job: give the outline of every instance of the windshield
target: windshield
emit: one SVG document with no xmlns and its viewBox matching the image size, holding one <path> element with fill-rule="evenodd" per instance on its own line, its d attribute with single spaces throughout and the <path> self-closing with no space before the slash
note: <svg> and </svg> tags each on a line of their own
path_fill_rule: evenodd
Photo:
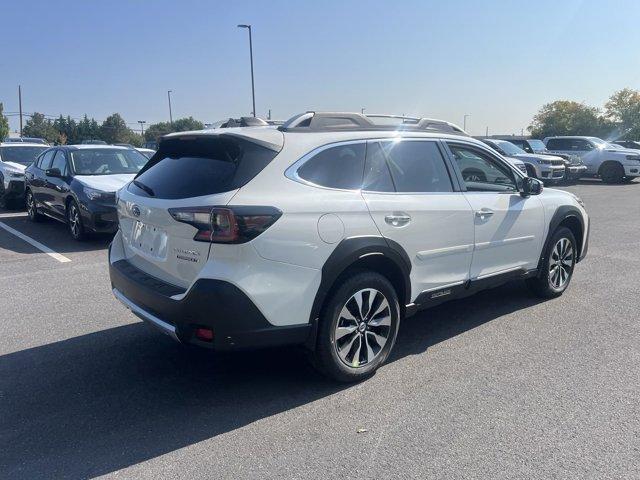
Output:
<svg viewBox="0 0 640 480">
<path fill-rule="evenodd" d="M 531 139 L 527 141 L 534 152 L 541 152 L 546 150 L 546 147 L 543 141 L 535 139 Z"/>
<path fill-rule="evenodd" d="M 49 147 L 44 146 L 40 147 L 36 146 L 4 146 L 0 148 L 0 158 L 5 162 L 12 162 L 27 166 L 33 162 L 37 156 Z"/>
<path fill-rule="evenodd" d="M 143 155 L 135 150 L 123 149 L 102 149 L 80 149 L 71 151 L 71 160 L 74 172 L 78 175 L 98 175 L 121 174 L 135 174 L 146 164 L 147 158 Z"/>
<path fill-rule="evenodd" d="M 511 143 L 507 141 L 494 141 L 494 142 L 498 148 L 505 152 L 505 154 L 510 155 L 527 154 L 524 150 Z"/>
</svg>

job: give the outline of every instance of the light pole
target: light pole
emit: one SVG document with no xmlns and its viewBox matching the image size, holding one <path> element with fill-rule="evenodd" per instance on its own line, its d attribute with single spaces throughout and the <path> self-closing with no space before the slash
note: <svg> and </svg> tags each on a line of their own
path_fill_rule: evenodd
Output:
<svg viewBox="0 0 640 480">
<path fill-rule="evenodd" d="M 170 118 L 170 123 L 172 126 L 172 115 L 171 100 L 171 96 L 172 90 L 168 90 L 167 92 L 168 98 L 169 114 Z"/>
<path fill-rule="evenodd" d="M 21 85 L 18 86 L 19 106 L 19 113 L 20 133 L 20 138 L 22 138 L 23 124 L 22 100 L 21 91 Z"/>
<path fill-rule="evenodd" d="M 248 29 L 249 35 L 250 56 L 251 70 L 252 97 L 252 103 L 253 109 L 252 114 L 255 118 L 256 114 L 255 98 L 254 77 L 253 57 L 252 50 L 252 32 L 251 25 L 240 24 L 236 26 L 239 28 L 244 28 Z"/>
<path fill-rule="evenodd" d="M 364 115 L 365 108 L 363 108 L 365 107 L 361 108 L 361 114 Z"/>
<path fill-rule="evenodd" d="M 463 129 L 466 133 L 467 116 L 468 117 L 472 116 L 469 114 L 465 114 L 463 120 Z"/>
<path fill-rule="evenodd" d="M 144 125 L 146 122 L 147 121 L 143 121 L 139 120 L 138 122 L 141 126 L 141 136 L 144 137 Z"/>
</svg>

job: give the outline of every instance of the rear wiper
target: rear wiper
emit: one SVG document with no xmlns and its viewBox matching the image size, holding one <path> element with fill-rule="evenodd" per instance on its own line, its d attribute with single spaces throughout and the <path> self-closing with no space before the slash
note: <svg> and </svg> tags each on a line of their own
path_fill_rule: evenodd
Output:
<svg viewBox="0 0 640 480">
<path fill-rule="evenodd" d="M 155 196 L 155 195 L 152 189 L 144 184 L 136 180 L 133 180 L 133 184 L 144 191 L 151 196 Z"/>
</svg>

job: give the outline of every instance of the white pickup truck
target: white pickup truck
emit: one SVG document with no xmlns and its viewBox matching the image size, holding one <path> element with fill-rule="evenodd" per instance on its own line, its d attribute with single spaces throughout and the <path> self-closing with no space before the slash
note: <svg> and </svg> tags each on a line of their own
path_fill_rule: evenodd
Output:
<svg viewBox="0 0 640 480">
<path fill-rule="evenodd" d="M 629 182 L 640 175 L 640 150 L 628 149 L 613 145 L 597 137 L 583 136 L 558 136 L 556 137 L 548 137 L 543 140 L 548 150 L 553 153 L 566 153 L 578 155 L 587 167 L 586 175 L 598 176 L 606 183 L 616 183 Z"/>
</svg>

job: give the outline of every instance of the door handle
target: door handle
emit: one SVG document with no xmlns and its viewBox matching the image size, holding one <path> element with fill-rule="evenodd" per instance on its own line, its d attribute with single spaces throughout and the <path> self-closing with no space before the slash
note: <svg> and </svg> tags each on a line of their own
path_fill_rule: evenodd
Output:
<svg viewBox="0 0 640 480">
<path fill-rule="evenodd" d="M 483 209 L 478 210 L 475 212 L 475 216 L 478 217 L 483 220 L 493 215 L 494 213 L 493 211 L 487 208 L 483 208 Z"/>
<path fill-rule="evenodd" d="M 407 225 L 411 221 L 411 217 L 406 214 L 392 214 L 385 216 L 385 222 L 390 225 L 395 227 L 399 227 Z"/>
</svg>

